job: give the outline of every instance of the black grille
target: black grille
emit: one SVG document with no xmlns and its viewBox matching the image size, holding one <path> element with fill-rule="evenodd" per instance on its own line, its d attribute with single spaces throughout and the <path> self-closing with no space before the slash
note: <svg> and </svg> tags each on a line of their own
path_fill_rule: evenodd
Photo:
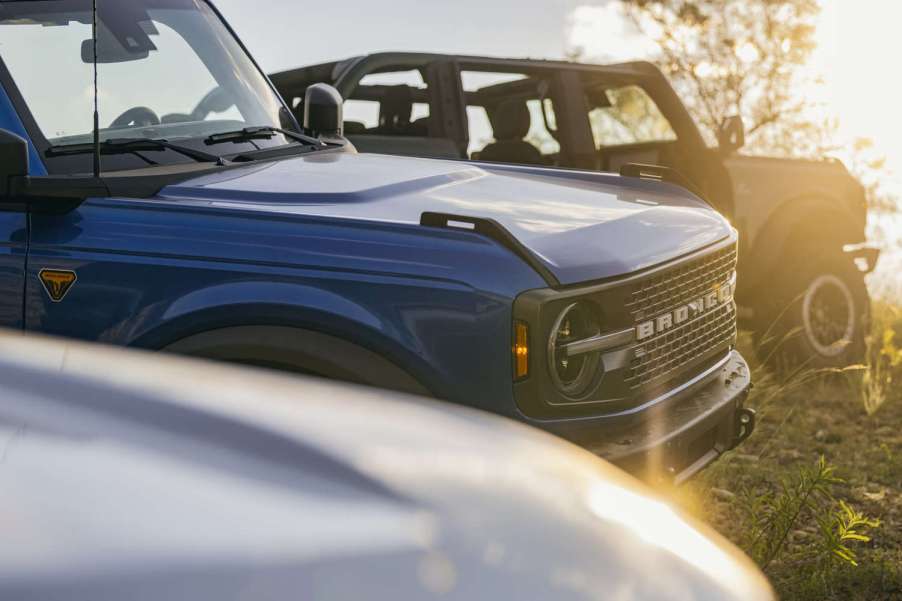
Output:
<svg viewBox="0 0 902 601">
<path fill-rule="evenodd" d="M 731 246 L 691 261 L 640 282 L 632 293 L 627 308 L 636 323 L 655 317 L 677 307 L 695 300 L 711 291 L 711 287 L 728 282 L 736 266 L 737 254 L 735 246 Z"/>
<path fill-rule="evenodd" d="M 631 364 L 625 379 L 627 384 L 634 389 L 665 380 L 670 376 L 676 375 L 685 367 L 707 356 L 715 349 L 729 347 L 736 335 L 735 311 L 731 305 L 725 305 L 639 345 L 636 349 L 636 355 Z"/>
<path fill-rule="evenodd" d="M 734 305 L 730 303 L 701 314 L 682 324 L 637 345 L 634 357 L 626 373 L 625 381 L 630 388 L 636 389 L 667 381 L 677 375 L 690 375 L 681 373 L 690 366 L 697 364 L 717 350 L 729 348 L 736 336 L 736 318 Z M 737 256 L 735 245 L 686 263 L 637 284 L 628 307 L 636 323 L 652 319 L 703 297 L 719 285 L 729 282 L 735 269 Z"/>
</svg>

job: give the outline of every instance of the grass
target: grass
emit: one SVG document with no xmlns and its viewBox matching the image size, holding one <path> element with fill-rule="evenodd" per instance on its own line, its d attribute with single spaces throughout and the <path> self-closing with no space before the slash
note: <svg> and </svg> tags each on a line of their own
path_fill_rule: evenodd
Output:
<svg viewBox="0 0 902 601">
<path fill-rule="evenodd" d="M 758 410 L 758 427 L 751 438 L 686 486 L 670 491 L 674 503 L 706 521 L 745 550 L 765 570 L 781 598 L 805 601 L 902 599 L 902 348 L 902 311 L 885 305 L 875 307 L 867 364 L 843 370 L 804 371 L 781 383 L 759 365 L 754 368 L 756 385 L 748 404 Z M 746 358 L 754 357 L 748 339 L 742 338 Z"/>
</svg>

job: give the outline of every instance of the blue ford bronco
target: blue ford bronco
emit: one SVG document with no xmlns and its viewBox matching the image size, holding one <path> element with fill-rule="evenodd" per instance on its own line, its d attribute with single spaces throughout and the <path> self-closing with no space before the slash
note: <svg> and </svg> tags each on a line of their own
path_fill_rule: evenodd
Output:
<svg viewBox="0 0 902 601">
<path fill-rule="evenodd" d="M 215 8 L 205 0 L 101 1 L 95 14 L 91 0 L 0 1 L 0 326 L 288 370 L 428 395 L 509 416 L 562 436 L 635 472 L 690 476 L 747 437 L 754 427 L 754 414 L 742 406 L 750 384 L 747 365 L 736 351 L 735 271 L 738 235 L 725 219 L 662 168 L 637 166 L 631 176 L 535 167 L 362 155 L 342 136 L 342 98 L 325 84 L 307 90 L 303 128 Z"/>
</svg>

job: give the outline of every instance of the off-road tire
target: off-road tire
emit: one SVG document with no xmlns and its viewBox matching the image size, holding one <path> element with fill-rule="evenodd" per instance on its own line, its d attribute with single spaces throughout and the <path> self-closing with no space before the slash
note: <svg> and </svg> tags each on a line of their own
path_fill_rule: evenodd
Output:
<svg viewBox="0 0 902 601">
<path fill-rule="evenodd" d="M 838 251 L 825 252 L 823 248 L 809 247 L 801 251 L 791 253 L 793 260 L 787 262 L 792 268 L 785 268 L 775 275 L 773 287 L 764 288 L 758 296 L 754 329 L 754 340 L 759 360 L 786 376 L 803 370 L 835 367 L 840 368 L 862 362 L 866 351 L 865 338 L 869 327 L 870 301 L 863 274 L 849 257 Z"/>
</svg>

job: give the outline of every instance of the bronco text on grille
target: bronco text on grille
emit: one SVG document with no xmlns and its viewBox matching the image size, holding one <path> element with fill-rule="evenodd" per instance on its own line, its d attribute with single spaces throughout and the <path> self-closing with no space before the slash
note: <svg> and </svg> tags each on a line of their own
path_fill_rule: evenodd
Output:
<svg viewBox="0 0 902 601">
<path fill-rule="evenodd" d="M 736 311 L 733 299 L 737 253 L 734 245 L 674 268 L 637 283 L 627 307 L 636 325 L 637 347 L 624 379 L 633 390 L 667 381 L 669 377 L 710 356 L 716 350 L 727 351 L 736 339 Z"/>
</svg>

